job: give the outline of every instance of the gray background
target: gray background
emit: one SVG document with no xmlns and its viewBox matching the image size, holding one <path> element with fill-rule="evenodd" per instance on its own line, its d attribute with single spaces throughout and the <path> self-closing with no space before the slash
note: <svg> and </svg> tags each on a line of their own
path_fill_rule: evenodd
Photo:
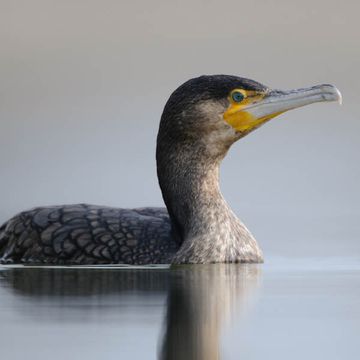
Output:
<svg viewBox="0 0 360 360">
<path fill-rule="evenodd" d="M 103 1 L 0 0 L 0 223 L 19 211 L 35 206 L 82 202 L 127 207 L 163 204 L 157 183 L 154 158 L 156 133 L 160 114 L 169 94 L 180 84 L 189 78 L 203 74 L 225 73 L 249 77 L 273 87 L 286 89 L 322 83 L 335 83 L 343 93 L 344 105 L 318 104 L 282 115 L 233 146 L 222 168 L 222 188 L 227 200 L 257 238 L 265 253 L 288 256 L 359 255 L 360 246 L 359 235 L 360 131 L 358 96 L 360 91 L 359 66 L 360 57 L 358 16 L 360 12 L 359 2 L 331 0 L 275 1 L 133 1 Z"/>
</svg>

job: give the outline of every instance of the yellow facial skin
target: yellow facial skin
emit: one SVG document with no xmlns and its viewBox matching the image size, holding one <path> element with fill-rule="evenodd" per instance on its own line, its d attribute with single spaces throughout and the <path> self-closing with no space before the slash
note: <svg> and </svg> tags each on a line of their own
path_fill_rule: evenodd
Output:
<svg viewBox="0 0 360 360">
<path fill-rule="evenodd" d="M 260 125 L 266 121 L 282 113 L 281 112 L 270 115 L 265 117 L 259 118 L 254 117 L 250 112 L 246 111 L 247 107 L 262 100 L 266 94 L 265 92 L 248 91 L 241 89 L 234 89 L 229 96 L 230 106 L 225 112 L 223 116 L 224 120 L 230 125 L 238 132 L 248 132 Z M 244 99 L 240 102 L 233 101 L 232 94 L 235 92 L 239 92 L 244 95 Z"/>
</svg>

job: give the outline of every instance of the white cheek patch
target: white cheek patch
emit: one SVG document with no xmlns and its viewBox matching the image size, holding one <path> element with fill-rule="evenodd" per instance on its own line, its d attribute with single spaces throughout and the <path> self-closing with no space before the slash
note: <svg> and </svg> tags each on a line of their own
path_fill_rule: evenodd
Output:
<svg viewBox="0 0 360 360">
<path fill-rule="evenodd" d="M 209 122 L 210 123 L 215 123 L 220 122 L 218 121 L 222 119 L 222 116 L 225 110 L 226 110 L 224 106 L 220 102 L 212 100 L 204 100 L 206 101 L 202 101 L 196 105 L 196 111 L 198 111 L 201 116 L 201 117 L 206 118 Z"/>
<path fill-rule="evenodd" d="M 228 148 L 237 138 L 236 132 L 224 119 L 223 115 L 226 108 L 223 103 L 216 101 L 208 100 L 202 102 L 197 105 L 196 111 L 198 111 L 203 122 L 205 122 L 203 132 L 201 135 L 202 141 L 205 145 L 208 151 L 214 156 L 226 153 Z"/>
</svg>

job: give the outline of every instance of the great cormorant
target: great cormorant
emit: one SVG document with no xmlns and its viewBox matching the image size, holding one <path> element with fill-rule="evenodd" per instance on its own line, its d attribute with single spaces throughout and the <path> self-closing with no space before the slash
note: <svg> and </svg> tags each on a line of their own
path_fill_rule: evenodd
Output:
<svg viewBox="0 0 360 360">
<path fill-rule="evenodd" d="M 37 208 L 19 213 L 4 224 L 0 229 L 0 263 L 77 264 L 132 264 L 240 262 L 257 263 L 263 261 L 262 252 L 253 236 L 232 211 L 221 194 L 219 186 L 219 165 L 233 143 L 276 116 L 288 110 L 316 102 L 342 100 L 339 92 L 333 85 L 320 85 L 308 88 L 288 91 L 273 90 L 253 80 L 227 75 L 199 76 L 187 81 L 173 92 L 166 104 L 161 118 L 157 141 L 156 159 L 159 183 L 167 209 L 155 208 L 122 209 L 81 204 Z"/>
</svg>

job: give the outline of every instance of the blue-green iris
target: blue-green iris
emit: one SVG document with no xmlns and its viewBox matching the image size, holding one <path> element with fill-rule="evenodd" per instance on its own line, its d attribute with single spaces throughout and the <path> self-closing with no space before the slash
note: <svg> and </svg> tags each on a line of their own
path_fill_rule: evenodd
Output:
<svg viewBox="0 0 360 360">
<path fill-rule="evenodd" d="M 237 91 L 236 91 L 232 93 L 232 97 L 233 101 L 237 102 L 241 102 L 244 98 L 244 96 L 241 92 Z"/>
</svg>

